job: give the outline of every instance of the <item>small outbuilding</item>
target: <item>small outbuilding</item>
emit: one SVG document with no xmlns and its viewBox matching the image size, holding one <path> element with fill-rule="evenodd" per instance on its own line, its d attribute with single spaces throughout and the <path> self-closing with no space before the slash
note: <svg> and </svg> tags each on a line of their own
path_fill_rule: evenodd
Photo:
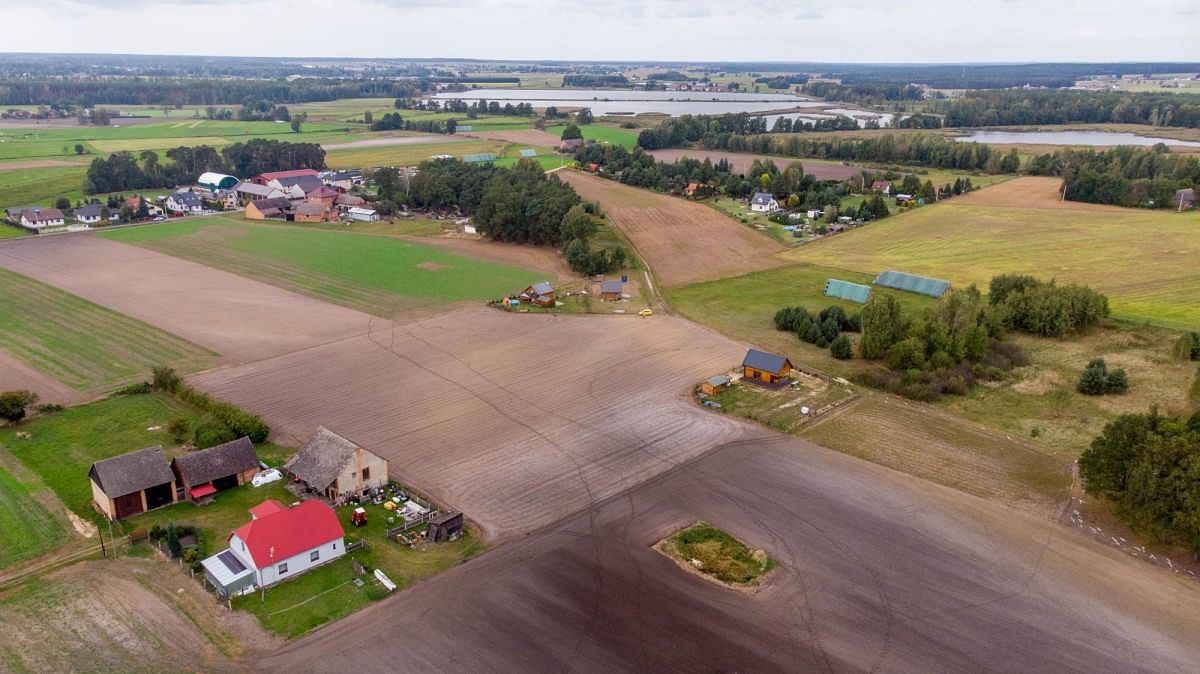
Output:
<svg viewBox="0 0 1200 674">
<path fill-rule="evenodd" d="M 461 532 L 464 526 L 464 515 L 460 512 L 445 512 L 429 518 L 426 536 L 428 540 L 439 542 L 451 540 L 457 537 Z"/>
<path fill-rule="evenodd" d="M 264 220 L 270 218 L 284 218 L 292 205 L 290 200 L 281 196 L 251 201 L 246 207 L 243 215 L 248 219 Z"/>
<path fill-rule="evenodd" d="M 306 222 L 327 222 L 335 219 L 335 211 L 329 206 L 318 201 L 311 202 L 305 201 L 294 205 L 286 217 L 287 221 Z"/>
<path fill-rule="evenodd" d="M 1184 188 L 1176 191 L 1172 199 L 1171 204 L 1180 210 L 1188 209 L 1193 207 L 1195 203 L 1195 190 L 1192 188 Z"/>
<path fill-rule="evenodd" d="M 260 468 L 258 457 L 249 438 L 243 437 L 233 441 L 181 455 L 171 463 L 176 480 L 183 490 L 185 498 L 195 501 L 243 484 L 251 480 Z"/>
<path fill-rule="evenodd" d="M 758 350 L 750 349 L 743 360 L 743 378 L 768 384 L 778 384 L 788 377 L 793 367 L 787 357 Z"/>
<path fill-rule="evenodd" d="M 286 471 L 313 491 L 335 501 L 354 496 L 360 496 L 368 490 L 386 486 L 388 479 L 388 461 L 322 426 L 316 433 L 284 467 Z"/>
<path fill-rule="evenodd" d="M 94 507 L 109 520 L 117 520 L 176 503 L 176 487 L 175 476 L 161 446 L 154 446 L 95 462 L 89 471 Z"/>
<path fill-rule="evenodd" d="M 520 296 L 522 300 L 543 307 L 551 307 L 555 305 L 556 301 L 556 295 L 554 290 L 550 283 L 543 281 L 534 284 L 526 288 L 524 292 Z"/>
<path fill-rule="evenodd" d="M 377 210 L 354 206 L 352 206 L 345 211 L 349 219 L 356 221 L 374 222 L 380 219 Z"/>
<path fill-rule="evenodd" d="M 726 389 L 729 385 L 731 380 L 729 376 L 723 375 L 718 375 L 707 380 L 701 384 L 701 392 L 707 395 L 715 395 L 720 393 Z"/>
<path fill-rule="evenodd" d="M 600 295 L 603 300 L 608 300 L 612 301 L 622 299 L 624 290 L 623 283 L 619 280 L 610 280 L 601 282 L 600 291 Z"/>
</svg>

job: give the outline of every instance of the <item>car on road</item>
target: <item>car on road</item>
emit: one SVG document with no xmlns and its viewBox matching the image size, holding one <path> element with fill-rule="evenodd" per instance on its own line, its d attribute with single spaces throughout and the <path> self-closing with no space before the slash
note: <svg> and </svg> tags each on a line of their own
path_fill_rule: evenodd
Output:
<svg viewBox="0 0 1200 674">
<path fill-rule="evenodd" d="M 283 475 L 278 469 L 269 469 L 255 474 L 251 481 L 253 486 L 256 487 L 262 486 L 282 479 Z"/>
<path fill-rule="evenodd" d="M 650 309 L 645 309 L 641 311 L 640 311 L 638 315 L 642 317 L 648 317 L 653 315 L 653 311 Z"/>
</svg>

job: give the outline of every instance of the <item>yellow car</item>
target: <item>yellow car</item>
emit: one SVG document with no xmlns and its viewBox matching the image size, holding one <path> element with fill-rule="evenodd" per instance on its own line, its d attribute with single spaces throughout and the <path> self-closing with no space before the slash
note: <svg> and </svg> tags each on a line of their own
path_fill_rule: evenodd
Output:
<svg viewBox="0 0 1200 674">
<path fill-rule="evenodd" d="M 642 317 L 648 317 L 653 315 L 653 311 L 648 308 L 641 311 L 640 311 L 638 315 Z"/>
</svg>

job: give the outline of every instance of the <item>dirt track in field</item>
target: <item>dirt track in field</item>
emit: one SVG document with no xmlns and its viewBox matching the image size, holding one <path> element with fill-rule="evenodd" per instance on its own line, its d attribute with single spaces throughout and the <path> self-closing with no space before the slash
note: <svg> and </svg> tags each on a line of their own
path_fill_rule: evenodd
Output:
<svg viewBox="0 0 1200 674">
<path fill-rule="evenodd" d="M 0 162 L 0 171 L 21 170 L 37 168 L 84 166 L 84 163 L 52 159 L 29 159 L 31 160 L 7 161 Z"/>
<path fill-rule="evenodd" d="M 1034 209 L 1057 209 L 1077 211 L 1084 210 L 1129 213 L 1131 209 L 1108 205 L 1062 200 L 1062 182 L 1060 178 L 1027 176 L 1005 181 L 955 198 L 953 203 L 964 205 L 987 206 Z"/>
<path fill-rule="evenodd" d="M 499 140 L 511 143 L 544 147 L 557 148 L 560 143 L 560 139 L 552 134 L 536 129 L 522 129 L 524 130 L 464 132 L 460 135 L 475 138 L 494 140 Z"/>
<path fill-rule="evenodd" d="M 736 153 L 714 150 L 690 149 L 669 149 L 650 152 L 657 160 L 669 163 L 685 157 L 702 161 L 707 157 L 714 165 L 722 158 L 728 160 L 735 173 L 746 174 L 755 160 L 773 161 L 781 171 L 791 162 L 800 162 L 804 167 L 805 173 L 812 175 L 819 180 L 832 180 L 843 181 L 860 174 L 863 168 L 859 167 L 825 163 L 797 158 Z"/>
<path fill-rule="evenodd" d="M 739 363 L 745 347 L 678 318 L 519 315 L 481 307 L 403 325 L 378 321 L 371 334 L 191 378 L 195 385 L 262 415 L 282 441 L 301 443 L 321 424 L 390 459 L 390 473 L 478 521 L 488 538 L 507 538 L 537 529 L 691 458 L 740 433 L 740 426 L 722 416 L 707 414 L 683 397 L 693 383 Z"/>
<path fill-rule="evenodd" d="M 38 394 L 41 403 L 55 403 L 65 405 L 72 405 L 87 401 L 88 396 L 74 390 L 62 383 L 32 368 L 6 351 L 0 349 L 0 391 L 21 390 L 28 390 Z"/>
<path fill-rule="evenodd" d="M 730 444 L 548 529 L 499 549 L 294 642 L 260 664 L 267 671 L 382 672 L 402 662 L 415 671 L 744 672 L 1188 671 L 1200 655 L 1200 596 L 1195 583 L 1140 562 L 1054 524 L 793 439 L 752 431 L 751 437 Z M 737 592 L 697 578 L 650 548 L 657 540 L 699 519 L 711 521 L 779 562 L 758 592 Z"/>
<path fill-rule="evenodd" d="M 687 200 L 629 186 L 576 171 L 562 171 L 555 174 L 572 185 L 586 199 L 598 201 L 607 214 L 628 237 L 647 262 L 662 285 L 675 286 L 715 279 L 778 266 L 786 262 L 772 256 L 784 249 L 781 244 L 714 210 Z"/>
<path fill-rule="evenodd" d="M 465 140 L 462 136 L 443 134 L 423 134 L 415 136 L 385 136 L 362 140 L 328 144 L 322 144 L 322 149 L 329 151 L 376 147 L 416 145 L 457 142 Z"/>
<path fill-rule="evenodd" d="M 172 256 L 86 234 L 12 240 L 0 246 L 0 266 L 47 283 L 220 352 L 225 363 L 260 359 L 366 332 L 369 318 L 363 314 Z"/>
</svg>

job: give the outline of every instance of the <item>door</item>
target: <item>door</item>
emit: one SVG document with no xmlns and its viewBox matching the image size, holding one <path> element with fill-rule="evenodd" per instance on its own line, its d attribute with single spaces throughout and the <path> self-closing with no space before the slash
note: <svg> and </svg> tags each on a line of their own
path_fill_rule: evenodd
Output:
<svg viewBox="0 0 1200 674">
<path fill-rule="evenodd" d="M 128 517 L 142 512 L 141 492 L 134 492 L 134 493 L 119 497 L 114 500 L 115 514 L 117 519 Z"/>
</svg>

